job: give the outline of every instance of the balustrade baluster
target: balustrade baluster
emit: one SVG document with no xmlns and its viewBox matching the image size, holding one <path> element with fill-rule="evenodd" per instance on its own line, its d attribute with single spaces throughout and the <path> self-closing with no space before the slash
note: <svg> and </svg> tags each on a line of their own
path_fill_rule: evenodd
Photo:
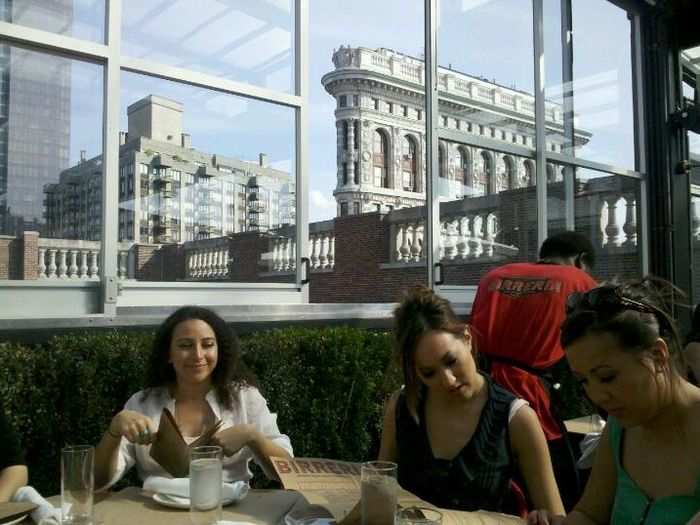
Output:
<svg viewBox="0 0 700 525">
<path fill-rule="evenodd" d="M 80 278 L 84 280 L 89 278 L 88 271 L 89 270 L 88 263 L 88 250 L 80 250 L 81 261 L 80 264 Z"/>
<path fill-rule="evenodd" d="M 98 250 L 90 250 L 89 254 L 90 254 L 91 265 L 90 266 L 90 276 L 91 280 L 99 280 L 99 268 L 98 264 L 99 252 Z"/>
<path fill-rule="evenodd" d="M 70 275 L 68 276 L 72 279 L 78 279 L 78 271 L 77 258 L 78 250 L 70 250 L 70 265 L 68 269 Z"/>
<path fill-rule="evenodd" d="M 59 249 L 58 254 L 59 263 L 58 266 L 58 275 L 59 279 L 65 279 L 68 277 L 67 272 L 68 268 L 66 262 L 67 254 L 67 250 L 63 249 Z"/>
<path fill-rule="evenodd" d="M 327 239 L 325 234 L 321 233 L 319 235 L 319 268 L 327 268 Z"/>
<path fill-rule="evenodd" d="M 332 232 L 329 236 L 329 243 L 328 266 L 329 268 L 334 269 L 335 263 L 335 236 Z"/>
<path fill-rule="evenodd" d="M 420 223 L 415 223 L 413 226 L 413 232 L 411 248 L 411 261 L 417 262 L 421 260 L 422 252 L 422 232 Z"/>
<path fill-rule="evenodd" d="M 619 240 L 620 228 L 617 222 L 616 212 L 618 196 L 615 196 L 605 199 L 608 206 L 608 223 L 605 229 L 605 232 L 608 238 L 606 246 L 610 248 L 615 247 L 619 245 Z"/>
<path fill-rule="evenodd" d="M 57 268 L 56 263 L 56 249 L 48 249 L 49 255 L 48 278 L 53 279 L 57 278 L 56 273 Z"/>
<path fill-rule="evenodd" d="M 42 248 L 38 248 L 38 270 L 40 279 L 47 279 L 46 270 L 45 258 L 46 254 L 46 249 Z"/>
<path fill-rule="evenodd" d="M 311 269 L 317 268 L 318 262 L 318 255 L 317 251 L 318 247 L 317 246 L 318 240 L 316 235 L 310 235 L 310 241 L 312 249 L 310 257 L 310 265 Z"/>
<path fill-rule="evenodd" d="M 636 202 L 633 195 L 625 195 L 626 207 L 626 215 L 625 222 L 622 229 L 625 234 L 626 239 L 623 245 L 632 247 L 637 245 L 637 229 L 636 206 Z"/>
</svg>

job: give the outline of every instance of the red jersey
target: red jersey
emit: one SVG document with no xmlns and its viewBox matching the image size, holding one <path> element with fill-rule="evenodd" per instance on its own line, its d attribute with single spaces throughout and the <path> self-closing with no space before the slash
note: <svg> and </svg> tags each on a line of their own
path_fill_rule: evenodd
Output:
<svg viewBox="0 0 700 525">
<path fill-rule="evenodd" d="M 586 272 L 570 265 L 523 263 L 513 263 L 492 270 L 483 277 L 479 285 L 472 309 L 470 322 L 477 350 L 487 356 L 503 357 L 536 369 L 547 369 L 565 356 L 560 343 L 560 328 L 566 316 L 565 307 L 568 295 L 577 291 L 586 291 L 598 285 Z M 551 440 L 561 437 L 561 432 L 549 409 L 549 399 L 543 385 L 535 375 L 494 360 L 492 370 L 493 379 L 518 396 L 528 401 L 538 415 L 547 439 Z"/>
</svg>

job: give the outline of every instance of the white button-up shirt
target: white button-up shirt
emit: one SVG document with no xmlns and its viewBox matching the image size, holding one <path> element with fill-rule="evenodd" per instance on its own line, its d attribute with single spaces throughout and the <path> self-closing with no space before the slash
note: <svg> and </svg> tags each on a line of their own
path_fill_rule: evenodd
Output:
<svg viewBox="0 0 700 525">
<path fill-rule="evenodd" d="M 256 387 L 242 387 L 238 393 L 238 403 L 234 403 L 232 409 L 227 409 L 220 404 L 213 389 L 209 391 L 206 398 L 216 418 L 223 420 L 220 431 L 240 424 L 254 424 L 259 432 L 293 456 L 293 452 L 289 437 L 281 433 L 277 425 L 277 416 L 269 410 L 266 401 Z M 134 444 L 122 436 L 120 445 L 116 473 L 104 489 L 113 486 L 135 463 L 140 478 L 144 481 L 151 476 L 171 477 L 150 455 L 151 446 Z M 175 400 L 166 387 L 152 389 L 144 400 L 143 391 L 137 392 L 125 404 L 124 409 L 139 412 L 151 419 L 158 428 L 163 409 L 167 408 L 175 415 Z M 274 473 L 268 472 L 263 461 L 256 457 L 251 449 L 246 446 L 230 457 L 223 457 L 223 482 L 232 482 L 240 480 L 248 481 L 253 477 L 248 464 L 252 458 L 260 465 L 268 476 L 272 477 Z"/>
</svg>

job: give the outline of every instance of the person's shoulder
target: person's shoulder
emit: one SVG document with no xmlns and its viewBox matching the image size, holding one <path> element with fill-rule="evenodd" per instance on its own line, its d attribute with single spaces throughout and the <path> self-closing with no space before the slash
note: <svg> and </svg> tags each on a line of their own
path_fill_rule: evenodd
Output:
<svg viewBox="0 0 700 525">
<path fill-rule="evenodd" d="M 125 405 L 125 408 L 131 410 L 137 410 L 142 411 L 148 404 L 157 403 L 161 403 L 168 394 L 166 387 L 154 387 L 140 390 L 130 396 Z"/>
</svg>

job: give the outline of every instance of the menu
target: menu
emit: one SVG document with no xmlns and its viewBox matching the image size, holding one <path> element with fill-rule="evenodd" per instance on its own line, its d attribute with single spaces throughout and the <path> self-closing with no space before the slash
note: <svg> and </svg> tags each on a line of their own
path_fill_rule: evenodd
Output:
<svg viewBox="0 0 700 525">
<path fill-rule="evenodd" d="M 299 491 L 310 504 L 323 506 L 339 521 L 347 517 L 360 500 L 361 488 L 360 472 L 362 464 L 317 458 L 284 458 L 272 457 L 272 463 L 285 489 Z M 442 525 L 474 525 L 521 524 L 526 523 L 519 518 L 502 514 L 482 511 L 476 512 L 467 512 L 439 509 L 443 516 Z M 398 503 L 400 507 L 419 506 L 437 508 L 398 486 Z"/>
</svg>

